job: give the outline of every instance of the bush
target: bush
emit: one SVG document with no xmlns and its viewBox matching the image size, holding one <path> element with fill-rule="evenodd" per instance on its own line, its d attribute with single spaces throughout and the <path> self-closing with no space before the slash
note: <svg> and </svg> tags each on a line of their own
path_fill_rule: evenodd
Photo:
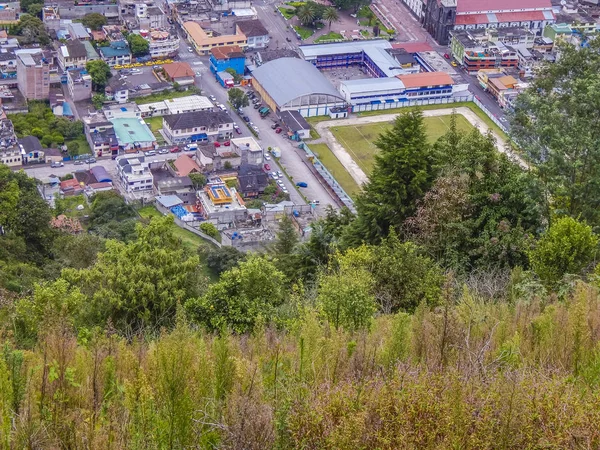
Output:
<svg viewBox="0 0 600 450">
<path fill-rule="evenodd" d="M 215 225 L 209 222 L 205 222 L 200 225 L 200 231 L 201 231 L 207 235 L 215 239 L 218 239 L 220 235 Z"/>
</svg>

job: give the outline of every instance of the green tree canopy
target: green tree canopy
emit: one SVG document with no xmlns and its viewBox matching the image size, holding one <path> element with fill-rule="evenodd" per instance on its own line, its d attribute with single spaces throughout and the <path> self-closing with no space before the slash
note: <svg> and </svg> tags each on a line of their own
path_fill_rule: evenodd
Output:
<svg viewBox="0 0 600 450">
<path fill-rule="evenodd" d="M 87 27 L 93 30 L 100 30 L 103 26 L 107 24 L 107 18 L 103 15 L 99 13 L 89 13 L 84 16 L 81 20 L 82 24 Z"/>
<path fill-rule="evenodd" d="M 22 43 L 27 44 L 38 43 L 42 45 L 48 45 L 51 41 L 50 37 L 48 34 L 42 21 L 33 15 L 26 14 L 22 14 L 19 21 L 13 29 L 13 33 L 19 36 Z"/>
<path fill-rule="evenodd" d="M 95 60 L 89 61 L 86 65 L 86 69 L 92 78 L 92 81 L 94 85 L 94 89 L 99 92 L 103 92 L 105 87 L 108 83 L 108 79 L 112 76 L 110 68 L 107 63 L 101 60 Z"/>
<path fill-rule="evenodd" d="M 128 42 L 132 53 L 135 57 L 142 56 L 149 54 L 149 42 L 140 35 L 134 33 L 130 33 L 127 37 Z"/>
<path fill-rule="evenodd" d="M 336 22 L 339 21 L 339 15 L 337 11 L 334 7 L 329 7 L 325 9 L 323 13 L 323 17 L 322 17 L 324 21 L 328 22 L 329 26 L 330 29 L 331 27 L 332 22 Z"/>
<path fill-rule="evenodd" d="M 235 88 L 231 88 L 228 92 L 228 97 L 230 102 L 235 109 L 238 109 L 249 105 L 249 101 L 247 96 L 241 89 Z"/>
<path fill-rule="evenodd" d="M 591 227 L 570 217 L 565 217 L 555 220 L 537 243 L 535 248 L 529 252 L 530 261 L 533 269 L 544 283 L 549 286 L 553 286 L 561 280 L 564 275 L 568 274 L 579 275 L 593 260 L 597 252 L 598 238 L 592 231 Z"/>
<path fill-rule="evenodd" d="M 219 281 L 209 286 L 208 290 L 203 297 L 191 300 L 186 304 L 186 308 L 192 320 L 212 330 L 219 330 L 226 326 L 236 333 L 251 332 L 259 321 L 266 322 L 272 318 L 276 307 L 280 305 L 283 300 L 284 275 L 279 271 L 271 261 L 256 255 L 252 255 L 221 275 Z"/>
</svg>

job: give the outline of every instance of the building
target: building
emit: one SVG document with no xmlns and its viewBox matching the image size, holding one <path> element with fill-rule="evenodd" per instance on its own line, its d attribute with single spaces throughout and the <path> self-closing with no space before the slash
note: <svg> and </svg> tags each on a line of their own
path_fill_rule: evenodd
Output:
<svg viewBox="0 0 600 450">
<path fill-rule="evenodd" d="M 240 47 L 238 46 L 226 46 L 224 47 L 216 47 L 211 49 L 210 64 L 210 69 L 212 73 L 216 75 L 217 73 L 226 71 L 228 69 L 233 69 L 237 75 L 243 75 L 245 71 L 245 56 Z"/>
<path fill-rule="evenodd" d="M 156 144 L 156 138 L 142 119 L 126 118 L 117 118 L 110 121 L 113 126 L 119 147 L 126 151 L 150 150 L 155 148 Z"/>
<path fill-rule="evenodd" d="M 252 137 L 243 137 L 241 138 L 237 138 L 231 139 L 231 144 L 232 150 L 236 152 L 241 158 L 240 164 L 248 164 L 256 166 L 262 169 L 264 161 L 263 150 L 259 143 Z"/>
<path fill-rule="evenodd" d="M 552 6 L 551 0 L 432 0 L 426 2 L 423 17 L 423 26 L 440 45 L 447 45 L 450 38 L 450 31 L 484 28 L 522 27 L 536 31 L 541 30 L 547 25 L 555 22 L 555 17 Z"/>
<path fill-rule="evenodd" d="M 205 142 L 212 138 L 215 140 L 226 139 L 232 136 L 233 130 L 233 121 L 227 113 L 219 110 L 215 112 L 209 111 L 199 111 L 173 115 L 168 115 L 163 117 L 163 133 L 166 139 L 171 143 L 180 144 L 191 142 Z"/>
<path fill-rule="evenodd" d="M 223 35 L 215 36 L 210 32 L 205 31 L 197 22 L 188 21 L 183 24 L 184 31 L 193 47 L 199 55 L 208 55 L 211 49 L 215 47 L 237 45 L 243 49 L 247 46 L 247 40 L 246 36 L 242 34 L 230 35 Z"/>
<path fill-rule="evenodd" d="M 312 63 L 294 58 L 283 58 L 268 62 L 255 69 L 252 73 L 254 90 L 262 97 L 264 103 L 274 111 L 297 110 L 305 117 L 329 114 L 329 109 L 346 105 L 344 98 Z"/>
<path fill-rule="evenodd" d="M 38 138 L 34 136 L 26 136 L 18 140 L 19 147 L 23 158 L 23 164 L 32 163 L 41 163 L 45 162 L 45 152 Z"/>
<path fill-rule="evenodd" d="M 14 132 L 14 127 L 11 121 L 6 116 L 5 111 L 0 111 L 0 163 L 10 166 L 22 165 L 24 155 L 18 145 L 16 136 Z"/>
<path fill-rule="evenodd" d="M 517 52 L 512 46 L 499 42 L 494 42 L 487 40 L 474 38 L 470 31 L 453 31 L 451 34 L 451 51 L 453 56 L 465 69 L 469 73 L 475 74 L 482 69 L 518 67 L 519 59 Z"/>
<path fill-rule="evenodd" d="M 58 63 L 61 69 L 64 71 L 71 69 L 81 68 L 85 68 L 87 61 L 87 52 L 83 43 L 77 40 L 72 40 L 60 46 L 58 53 Z"/>
<path fill-rule="evenodd" d="M 42 20 L 45 25 L 48 29 L 56 31 L 60 29 L 61 26 L 60 21 L 60 16 L 58 12 L 58 7 L 48 5 L 44 5 L 42 12 Z"/>
<path fill-rule="evenodd" d="M 425 0 L 401 0 L 408 8 L 415 17 L 421 21 L 422 21 L 424 15 L 425 7 Z"/>
<path fill-rule="evenodd" d="M 99 157 L 106 154 L 117 155 L 119 151 L 119 144 L 112 123 L 108 121 L 103 121 L 91 123 L 84 120 L 84 126 L 86 138 L 94 156 Z"/>
<path fill-rule="evenodd" d="M 100 58 L 99 54 L 97 52 L 90 41 L 82 41 L 86 50 L 86 58 L 88 62 L 90 61 L 99 60 Z"/>
<path fill-rule="evenodd" d="M 164 72 L 168 80 L 181 86 L 193 85 L 195 81 L 195 74 L 188 62 L 176 62 L 174 63 L 164 64 L 163 67 Z"/>
<path fill-rule="evenodd" d="M 499 74 L 488 74 L 487 83 L 487 90 L 497 101 L 499 105 L 503 108 L 507 107 L 523 89 L 524 85 L 519 84 L 518 80 L 509 75 Z"/>
<path fill-rule="evenodd" d="M 395 77 L 341 81 L 340 90 L 347 102 L 351 104 L 354 111 L 359 111 L 373 109 L 387 109 L 401 107 L 407 102 L 418 100 L 425 101 L 444 99 L 450 99 L 453 95 L 454 81 L 446 72 L 421 72 L 423 73 L 400 75 Z"/>
<path fill-rule="evenodd" d="M 126 41 L 122 40 L 123 41 L 114 41 L 110 43 L 110 46 L 102 47 L 99 48 L 100 55 L 103 60 L 112 68 L 116 65 L 123 65 L 131 63 L 131 54 L 128 45 Z"/>
<path fill-rule="evenodd" d="M 168 177 L 163 179 L 157 180 L 154 182 L 156 193 L 161 196 L 174 195 L 178 197 L 183 203 L 188 205 L 195 204 L 196 200 L 196 193 L 191 180 L 188 176 L 184 176 L 180 177 Z"/>
<path fill-rule="evenodd" d="M 246 219 L 247 211 L 244 201 L 235 188 L 231 188 L 218 179 L 207 184 L 202 191 L 197 192 L 201 207 L 201 212 L 204 218 L 218 224 L 230 224 L 236 221 Z"/>
<path fill-rule="evenodd" d="M 155 59 L 174 57 L 178 54 L 180 40 L 176 34 L 172 34 L 167 31 L 159 30 L 153 30 L 145 37 L 149 42 L 149 48 L 150 56 Z"/>
<path fill-rule="evenodd" d="M 109 19 L 116 19 L 118 16 L 118 5 L 115 3 L 107 3 L 102 0 L 87 0 L 83 1 L 73 0 L 55 0 L 51 2 L 47 2 L 59 10 L 61 19 L 81 19 L 86 15 L 92 13 L 97 13 L 101 14 Z"/>
<path fill-rule="evenodd" d="M 150 169 L 150 162 L 146 160 L 144 156 L 132 155 L 125 155 L 117 158 L 117 172 L 120 179 L 127 192 L 135 192 L 153 190 L 153 175 Z"/>
<path fill-rule="evenodd" d="M 198 95 L 189 95 L 191 96 L 169 99 L 162 101 L 138 105 L 142 117 L 161 116 L 199 111 L 212 111 L 214 107 L 213 103 L 206 97 Z"/>
<path fill-rule="evenodd" d="M 534 30 L 512 27 L 507 28 L 492 28 L 469 30 L 454 30 L 450 32 L 450 46 L 451 54 L 455 60 L 462 62 L 466 51 L 471 51 L 478 48 L 495 43 L 500 43 L 510 46 L 523 46 L 526 48 L 533 48 L 536 36 Z"/>
<path fill-rule="evenodd" d="M 164 29 L 168 26 L 166 14 L 157 6 L 147 6 L 145 13 L 145 17 L 139 17 L 139 24 L 141 29 Z"/>
<path fill-rule="evenodd" d="M 129 98 L 129 88 L 127 83 L 122 79 L 118 76 L 114 76 L 109 79 L 109 82 L 105 89 L 105 94 L 108 100 L 113 100 L 120 104 L 128 102 Z"/>
<path fill-rule="evenodd" d="M 47 164 L 51 164 L 57 162 L 62 162 L 63 160 L 63 155 L 59 149 L 53 148 L 48 148 L 50 149 L 45 149 L 45 163 Z"/>
<path fill-rule="evenodd" d="M 77 22 L 73 22 L 68 25 L 68 28 L 67 28 L 72 39 L 77 40 L 85 41 L 89 41 L 91 37 L 86 28 L 83 24 Z"/>
<path fill-rule="evenodd" d="M 523 46 L 514 46 L 515 50 L 517 51 L 518 59 L 518 66 L 520 77 L 524 79 L 528 79 L 534 77 L 544 61 L 546 60 L 544 54 L 536 50 L 527 48 Z"/>
<path fill-rule="evenodd" d="M 175 172 L 176 176 L 181 177 L 185 177 L 191 174 L 198 173 L 202 173 L 201 169 L 197 163 L 188 155 L 181 155 L 172 162 L 175 168 Z"/>
<path fill-rule="evenodd" d="M 242 163 L 238 171 L 238 185 L 239 191 L 244 198 L 255 198 L 264 192 L 265 188 L 269 185 L 269 175 L 260 167 Z"/>
<path fill-rule="evenodd" d="M 41 50 L 16 50 L 17 72 L 17 82 L 19 90 L 24 97 L 29 100 L 44 100 L 49 98 L 50 76 L 50 65 L 44 57 Z"/>
<path fill-rule="evenodd" d="M 236 34 L 246 36 L 248 49 L 258 49 L 267 47 L 269 42 L 269 33 L 260 20 L 243 20 L 235 23 L 236 30 Z"/>
<path fill-rule="evenodd" d="M 92 97 L 92 78 L 85 69 L 72 69 L 67 71 L 67 84 L 71 97 L 73 101 L 79 101 L 89 99 Z"/>
<path fill-rule="evenodd" d="M 13 50 L 0 49 L 0 73 L 2 74 L 2 78 L 15 78 L 17 74 L 17 62 L 16 55 Z"/>
<path fill-rule="evenodd" d="M 135 118 L 139 119 L 142 117 L 141 112 L 138 106 L 134 103 L 127 103 L 123 104 L 116 104 L 107 105 L 103 106 L 102 111 L 106 119 L 109 120 L 119 118 Z"/>
<path fill-rule="evenodd" d="M 289 132 L 301 139 L 306 139 L 310 138 L 310 126 L 301 114 L 297 111 L 283 111 L 278 114 L 282 122 Z"/>
</svg>

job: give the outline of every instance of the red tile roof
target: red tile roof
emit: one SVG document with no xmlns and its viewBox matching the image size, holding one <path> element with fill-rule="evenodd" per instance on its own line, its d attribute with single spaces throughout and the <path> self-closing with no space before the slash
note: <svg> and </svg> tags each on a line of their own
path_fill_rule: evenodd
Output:
<svg viewBox="0 0 600 450">
<path fill-rule="evenodd" d="M 457 14 L 465 12 L 505 11 L 528 9 L 551 9 L 552 5 L 550 0 L 457 0 Z"/>
<path fill-rule="evenodd" d="M 72 188 L 79 188 L 80 186 L 80 184 L 78 180 L 74 178 L 71 179 L 63 181 L 60 183 L 61 189 Z"/>
<path fill-rule="evenodd" d="M 512 22 L 535 21 L 541 21 L 545 19 L 543 11 L 530 11 L 528 12 L 519 12 L 501 13 L 497 13 L 496 16 L 499 22 Z"/>
<path fill-rule="evenodd" d="M 194 72 L 189 64 L 185 62 L 175 62 L 177 63 L 164 64 L 163 68 L 170 79 L 174 80 L 178 78 L 194 77 Z"/>
<path fill-rule="evenodd" d="M 486 14 L 465 14 L 461 15 L 457 15 L 455 21 L 455 25 L 467 25 L 480 24 L 484 24 L 488 23 L 488 18 Z"/>
<path fill-rule="evenodd" d="M 218 47 L 213 47 L 211 50 L 212 55 L 219 60 L 225 59 L 234 58 L 244 57 L 244 54 L 241 49 L 238 45 L 234 45 L 230 46 Z"/>
<path fill-rule="evenodd" d="M 194 172 L 200 173 L 201 169 L 195 161 L 187 155 L 181 155 L 173 162 L 176 168 L 179 176 L 186 176 Z"/>
<path fill-rule="evenodd" d="M 454 82 L 450 75 L 444 72 L 425 72 L 423 73 L 400 75 L 396 77 L 402 81 L 402 82 L 406 88 L 414 88 L 430 86 L 453 85 Z"/>
<path fill-rule="evenodd" d="M 433 50 L 429 44 L 425 42 L 411 42 L 409 43 L 393 43 L 391 48 L 398 49 L 403 49 L 409 53 L 413 53 L 429 51 Z"/>
</svg>

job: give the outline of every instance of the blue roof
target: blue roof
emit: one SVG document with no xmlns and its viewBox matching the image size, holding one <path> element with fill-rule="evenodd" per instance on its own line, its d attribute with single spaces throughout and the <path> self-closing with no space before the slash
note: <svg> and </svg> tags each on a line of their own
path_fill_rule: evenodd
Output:
<svg viewBox="0 0 600 450">
<path fill-rule="evenodd" d="M 112 179 L 104 167 L 100 166 L 95 166 L 91 168 L 91 171 L 98 182 L 112 182 Z"/>
<path fill-rule="evenodd" d="M 106 47 L 100 47 L 99 49 L 101 54 L 105 57 L 111 57 L 127 55 L 130 53 L 126 41 L 114 41 L 110 46 Z"/>
<path fill-rule="evenodd" d="M 63 109 L 63 116 L 73 116 L 73 112 L 72 111 L 69 103 L 65 101 L 62 105 Z"/>
</svg>

